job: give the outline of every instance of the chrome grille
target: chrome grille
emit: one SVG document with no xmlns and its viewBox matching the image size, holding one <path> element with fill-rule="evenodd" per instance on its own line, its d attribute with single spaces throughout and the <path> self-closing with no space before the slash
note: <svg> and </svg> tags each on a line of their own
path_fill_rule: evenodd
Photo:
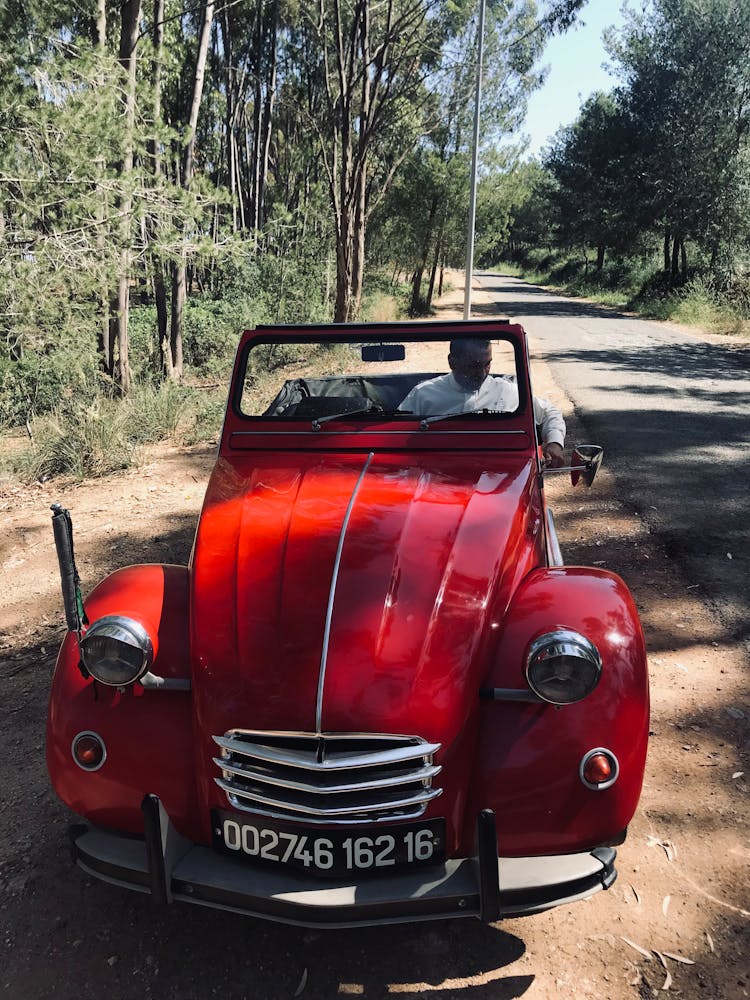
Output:
<svg viewBox="0 0 750 1000">
<path fill-rule="evenodd" d="M 432 787 L 432 779 L 441 769 L 432 759 L 441 746 L 416 737 L 369 734 L 295 734 L 231 730 L 223 736 L 213 736 L 222 754 L 212 759 L 222 773 L 214 779 L 235 809 L 316 824 L 365 823 L 411 818 L 422 815 L 430 801 L 441 794 L 441 789 Z"/>
</svg>

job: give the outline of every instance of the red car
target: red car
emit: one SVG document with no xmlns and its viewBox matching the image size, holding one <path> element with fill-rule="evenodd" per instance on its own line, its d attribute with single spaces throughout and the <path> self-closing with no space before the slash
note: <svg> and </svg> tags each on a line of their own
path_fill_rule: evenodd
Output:
<svg viewBox="0 0 750 1000">
<path fill-rule="evenodd" d="M 74 858 L 89 875 L 169 901 L 179 900 L 300 924 L 337 926 L 471 915 L 490 921 L 584 898 L 615 881 L 615 855 L 640 798 L 648 731 L 648 684 L 643 635 L 632 597 L 619 577 L 600 568 L 564 567 L 544 492 L 545 471 L 533 413 L 526 340 L 522 327 L 501 321 L 259 328 L 241 337 L 221 439 L 188 566 L 141 564 L 116 571 L 80 601 L 68 512 L 57 507 L 54 517 L 68 625 L 52 684 L 47 737 L 47 764 L 57 796 L 87 822 L 71 828 Z M 400 406 L 413 386 L 447 371 L 449 340 L 491 339 L 495 377 L 505 378 L 513 409 L 422 415 Z M 572 476 L 592 479 L 601 451 L 583 448 L 574 456 Z"/>
</svg>

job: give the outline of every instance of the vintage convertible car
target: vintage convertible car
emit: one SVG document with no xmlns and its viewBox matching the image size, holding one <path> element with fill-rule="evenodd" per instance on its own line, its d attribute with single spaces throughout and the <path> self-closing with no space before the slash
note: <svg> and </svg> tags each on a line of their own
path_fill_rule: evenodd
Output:
<svg viewBox="0 0 750 1000">
<path fill-rule="evenodd" d="M 52 682 L 47 739 L 48 769 L 58 797 L 87 822 L 70 828 L 74 858 L 86 873 L 166 902 L 180 900 L 294 923 L 335 926 L 472 915 L 486 921 L 536 912 L 591 895 L 615 881 L 615 851 L 637 806 L 644 770 L 648 728 L 648 682 L 643 637 L 633 600 L 620 578 L 604 569 L 563 565 L 544 491 L 545 475 L 534 419 L 524 330 L 505 321 L 260 328 L 241 337 L 221 439 L 188 566 L 142 564 L 115 571 L 81 601 L 73 554 L 70 515 L 57 506 L 53 517 L 69 628 Z M 507 411 L 420 415 L 398 408 L 413 385 L 447 370 L 448 341 L 469 337 L 492 340 L 494 377 L 506 378 L 518 403 Z M 583 447 L 573 456 L 571 476 L 592 479 L 601 450 Z"/>
</svg>

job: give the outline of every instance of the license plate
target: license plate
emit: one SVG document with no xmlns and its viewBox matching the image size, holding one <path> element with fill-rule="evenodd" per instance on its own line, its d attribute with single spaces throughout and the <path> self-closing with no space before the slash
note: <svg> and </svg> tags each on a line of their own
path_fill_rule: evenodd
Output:
<svg viewBox="0 0 750 1000">
<path fill-rule="evenodd" d="M 314 875 L 340 877 L 363 873 L 387 873 L 399 868 L 427 866 L 442 863 L 445 856 L 445 821 L 440 819 L 417 823 L 369 827 L 366 831 L 359 827 L 317 829 L 313 828 L 302 829 L 291 824 L 264 817 L 246 818 L 239 814 L 226 811 L 213 811 L 213 845 L 223 852 L 242 859 L 295 868 Z"/>
</svg>

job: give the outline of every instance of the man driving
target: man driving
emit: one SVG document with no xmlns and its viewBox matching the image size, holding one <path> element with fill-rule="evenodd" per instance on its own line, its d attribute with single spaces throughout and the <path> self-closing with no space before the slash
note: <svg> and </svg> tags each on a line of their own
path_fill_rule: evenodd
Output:
<svg viewBox="0 0 750 1000">
<path fill-rule="evenodd" d="M 468 338 L 451 341 L 448 362 L 451 372 L 423 382 L 414 387 L 399 405 L 399 411 L 411 412 L 418 416 L 447 415 L 481 411 L 512 412 L 518 407 L 519 399 L 516 381 L 509 378 L 491 376 L 492 348 L 488 339 Z M 556 468 L 565 465 L 564 450 L 565 424 L 561 412 L 546 399 L 533 396 L 534 419 L 541 429 L 543 457 L 547 465 Z"/>
</svg>

